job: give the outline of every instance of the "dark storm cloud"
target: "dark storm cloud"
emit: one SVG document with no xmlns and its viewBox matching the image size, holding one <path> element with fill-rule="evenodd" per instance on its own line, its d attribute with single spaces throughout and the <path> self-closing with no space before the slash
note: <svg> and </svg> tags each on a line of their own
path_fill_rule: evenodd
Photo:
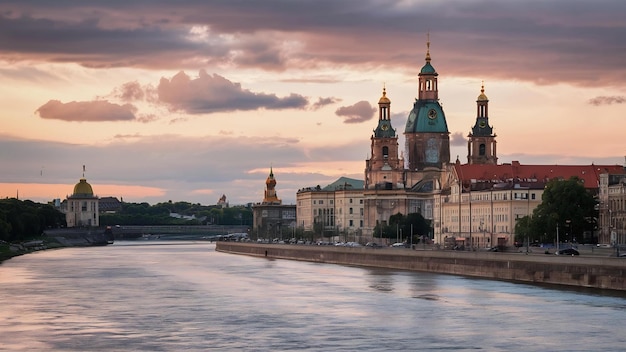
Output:
<svg viewBox="0 0 626 352">
<path fill-rule="evenodd" d="M 242 88 L 240 83 L 234 83 L 219 75 L 215 74 L 211 75 L 201 70 L 198 77 L 193 79 L 183 72 L 180 72 L 170 79 L 162 78 L 157 88 L 159 102 L 167 105 L 173 110 L 184 111 L 191 114 L 197 114 L 236 110 L 253 110 L 262 108 L 270 110 L 283 109 L 304 109 L 308 103 L 307 98 L 293 93 L 286 97 L 280 98 L 273 94 L 255 93 Z"/>
<path fill-rule="evenodd" d="M 350 106 L 346 106 L 338 108 L 335 113 L 337 116 L 344 117 L 344 123 L 350 124 L 353 123 L 361 123 L 370 120 L 375 114 L 376 110 L 369 102 L 365 101 L 360 101 Z"/>
<path fill-rule="evenodd" d="M 626 97 L 622 96 L 600 96 L 593 98 L 588 101 L 589 104 L 597 106 L 604 105 L 621 104 L 626 103 Z"/>
<path fill-rule="evenodd" d="M 431 32 L 433 66 L 449 75 L 514 79 L 546 84 L 561 82 L 584 85 L 622 85 L 626 78 L 626 68 L 623 63 L 626 52 L 623 40 L 626 36 L 626 23 L 623 19 L 626 3 L 621 0 L 585 1 L 581 0 L 530 1 L 460 0 L 441 1 L 325 0 L 287 2 L 280 0 L 254 1 L 98 1 L 27 1 L 7 0 L 0 5 L 0 57 L 9 60 L 42 60 L 78 63 L 94 67 L 128 66 L 179 70 L 188 67 L 201 68 L 210 65 L 230 65 L 277 70 L 288 68 L 314 69 L 320 65 L 390 67 L 418 70 L 423 61 L 427 31 Z"/>
<path fill-rule="evenodd" d="M 48 119 L 54 119 L 68 121 L 77 121 L 90 122 L 135 120 L 134 114 L 136 110 L 134 106 L 130 104 L 119 105 L 103 100 L 80 102 L 72 101 L 74 102 L 63 103 L 57 100 L 50 100 L 35 111 L 41 118 Z"/>
</svg>

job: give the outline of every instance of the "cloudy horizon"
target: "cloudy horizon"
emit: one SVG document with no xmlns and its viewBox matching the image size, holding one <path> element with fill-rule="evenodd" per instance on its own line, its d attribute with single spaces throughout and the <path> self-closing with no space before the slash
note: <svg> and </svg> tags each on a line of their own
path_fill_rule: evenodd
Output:
<svg viewBox="0 0 626 352">
<path fill-rule="evenodd" d="M 0 86 L 3 126 L 0 130 L 0 198 L 15 197 L 43 202 L 69 195 L 86 165 L 85 176 L 99 196 L 114 196 L 132 202 L 186 201 L 211 205 L 224 193 L 231 205 L 262 202 L 265 181 L 271 166 L 277 179 L 277 193 L 284 203 L 293 204 L 298 188 L 329 184 L 341 176 L 361 179 L 370 148 L 370 138 L 377 121 L 377 104 L 384 86 L 391 101 L 392 123 L 399 137 L 400 150 L 404 149 L 403 129 L 417 93 L 417 75 L 423 65 L 428 37 L 433 65 L 439 74 L 439 94 L 451 134 L 451 160 L 467 161 L 467 136 L 476 117 L 476 99 L 483 84 L 489 100 L 489 119 L 497 135 L 499 163 L 518 161 L 524 164 L 572 164 L 623 165 L 625 152 L 623 143 L 626 65 L 626 24 L 622 18 L 626 5 L 621 1 L 537 1 L 523 2 L 484 0 L 433 2 L 417 0 L 379 1 L 209 1 L 94 1 L 62 0 L 53 2 L 8 0 L 0 4 L 0 76 L 4 84 Z"/>
</svg>

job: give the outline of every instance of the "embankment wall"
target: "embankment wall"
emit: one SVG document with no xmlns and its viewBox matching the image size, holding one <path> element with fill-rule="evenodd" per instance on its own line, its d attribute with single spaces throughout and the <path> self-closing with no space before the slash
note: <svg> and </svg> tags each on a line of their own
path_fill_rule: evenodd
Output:
<svg viewBox="0 0 626 352">
<path fill-rule="evenodd" d="M 363 266 L 470 276 L 491 279 L 535 283 L 552 284 L 626 291 L 626 258 L 541 255 L 527 255 L 519 253 L 506 253 L 412 250 L 408 249 L 355 247 L 344 247 L 265 244 L 230 242 L 216 242 L 216 251 L 278 259 L 284 259 L 336 264 Z"/>
</svg>

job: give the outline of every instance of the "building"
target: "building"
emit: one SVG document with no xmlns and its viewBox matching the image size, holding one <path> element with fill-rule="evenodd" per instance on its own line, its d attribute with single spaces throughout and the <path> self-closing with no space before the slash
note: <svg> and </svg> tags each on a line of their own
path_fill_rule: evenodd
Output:
<svg viewBox="0 0 626 352">
<path fill-rule="evenodd" d="M 75 186 L 72 194 L 68 196 L 65 201 L 61 204 L 61 211 L 65 213 L 66 219 L 67 227 L 99 227 L 99 199 L 94 193 L 91 185 L 86 180 L 83 173 L 83 176 Z"/>
<path fill-rule="evenodd" d="M 623 172 L 623 166 L 616 165 L 523 165 L 516 161 L 499 165 L 485 164 L 461 164 L 458 160 L 450 169 L 458 183 L 453 183 L 448 191 L 442 194 L 437 201 L 434 226 L 435 242 L 442 243 L 453 236 L 456 245 L 469 246 L 476 248 L 489 247 L 496 245 L 512 245 L 514 240 L 514 231 L 516 223 L 522 217 L 531 216 L 534 210 L 542 201 L 543 192 L 547 183 L 552 180 L 566 180 L 572 177 L 578 177 L 589 192 L 596 196 L 600 190 L 602 173 L 611 172 L 615 173 Z"/>
<path fill-rule="evenodd" d="M 294 237 L 296 226 L 296 205 L 283 205 L 281 200 L 278 196 L 275 188 L 277 183 L 273 173 L 272 167 L 265 183 L 265 187 L 264 198 L 262 202 L 253 205 L 253 233 L 258 238 L 275 239 L 273 238 L 288 239 Z"/>
<path fill-rule="evenodd" d="M 468 149 L 467 164 L 462 164 L 458 159 L 451 164 L 449 132 L 445 113 L 439 101 L 438 73 L 433 66 L 430 51 L 430 42 L 427 42 L 425 62 L 418 76 L 418 95 L 408 116 L 404 131 L 405 153 L 399 151 L 397 132 L 391 119 L 391 103 L 385 86 L 378 102 L 378 120 L 370 140 L 370 154 L 365 163 L 363 187 L 354 186 L 343 196 L 338 189 L 317 187 L 301 189 L 297 192 L 298 226 L 318 233 L 346 233 L 346 228 L 366 239 L 372 239 L 375 225 L 387 223 L 392 215 L 419 213 L 432 224 L 432 233 L 415 235 L 426 235 L 437 243 L 474 248 L 513 245 L 517 220 L 530 215 L 542 201 L 543 192 L 547 183 L 554 179 L 566 180 L 573 176 L 580 177 L 589 193 L 600 194 L 603 241 L 626 241 L 626 194 L 623 167 L 619 165 L 523 165 L 519 162 L 498 164 L 497 141 L 489 116 L 489 102 L 483 82 L 476 103 L 476 115 L 467 142 Z M 345 218 L 349 199 L 363 201 L 362 220 L 356 227 L 356 219 Z M 607 174 L 606 178 L 601 180 L 601 174 Z"/>
<path fill-rule="evenodd" d="M 324 187 L 309 187 L 298 190 L 296 197 L 297 209 L 297 226 L 304 232 L 314 232 L 318 234 L 322 234 L 326 237 L 343 237 L 344 240 L 357 242 L 362 233 L 364 215 L 363 194 L 364 181 L 345 177 L 341 177 L 334 182 Z"/>
<path fill-rule="evenodd" d="M 219 199 L 216 205 L 220 208 L 228 208 L 229 206 L 229 204 L 225 195 L 224 193 Z"/>
<path fill-rule="evenodd" d="M 367 236 L 372 236 L 374 227 L 379 223 L 386 224 L 390 216 L 398 214 L 420 213 L 426 219 L 433 220 L 435 199 L 442 189 L 446 188 L 449 182 L 446 170 L 450 157 L 449 131 L 444 111 L 439 101 L 438 88 L 438 74 L 431 63 L 430 42 L 427 42 L 427 50 L 424 64 L 418 76 L 418 96 L 408 116 L 404 132 L 406 142 L 405 149 L 408 158 L 406 165 L 402 155 L 398 156 L 397 135 L 390 118 L 391 102 L 383 89 L 383 95 L 379 101 L 379 119 L 378 124 L 371 138 L 371 156 L 366 162 L 364 196 L 364 222 L 363 233 Z M 418 234 L 431 236 L 433 234 Z"/>
<path fill-rule="evenodd" d="M 102 213 L 115 213 L 122 210 L 122 203 L 115 197 L 103 197 L 99 198 L 99 211 Z"/>
<path fill-rule="evenodd" d="M 477 115 L 475 123 L 471 131 L 468 136 L 468 164 L 489 164 L 493 165 L 497 164 L 496 136 L 493 132 L 493 128 L 489 125 L 488 110 L 488 99 L 484 92 L 484 83 L 481 88 L 481 93 L 477 99 Z"/>
<path fill-rule="evenodd" d="M 598 200 L 599 198 L 599 227 L 598 242 L 602 244 L 608 244 L 620 246 L 626 243 L 626 170 L 606 170 L 600 176 L 600 182 Z"/>
</svg>

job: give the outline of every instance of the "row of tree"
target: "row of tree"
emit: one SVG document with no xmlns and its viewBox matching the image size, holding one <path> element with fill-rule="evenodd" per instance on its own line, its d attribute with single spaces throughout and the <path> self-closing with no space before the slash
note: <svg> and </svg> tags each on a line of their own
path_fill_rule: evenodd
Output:
<svg viewBox="0 0 626 352">
<path fill-rule="evenodd" d="M 122 203 L 122 208 L 118 212 L 109 214 L 101 214 L 99 223 L 103 226 L 127 225 L 203 225 L 207 224 L 224 225 L 245 225 L 252 226 L 252 208 L 245 206 L 239 206 L 224 208 L 215 205 L 205 206 L 198 203 L 194 204 L 187 202 L 174 202 L 170 201 L 152 205 L 145 203 Z M 181 217 L 173 217 L 172 214 L 177 214 Z"/>
<path fill-rule="evenodd" d="M 65 215 L 51 205 L 47 204 L 36 203 L 29 200 L 21 201 L 14 198 L 8 198 L 6 199 L 0 199 L 0 240 L 8 242 L 17 242 L 27 240 L 40 235 L 48 228 L 56 228 L 66 226 Z"/>
<path fill-rule="evenodd" d="M 401 242 L 417 244 L 422 240 L 432 238 L 433 230 L 431 221 L 426 219 L 419 213 L 412 213 L 405 215 L 398 213 L 391 216 L 387 223 L 380 223 L 375 226 L 374 231 L 374 237 L 381 238 L 386 238 L 391 240 L 396 239 L 397 242 Z"/>
</svg>

